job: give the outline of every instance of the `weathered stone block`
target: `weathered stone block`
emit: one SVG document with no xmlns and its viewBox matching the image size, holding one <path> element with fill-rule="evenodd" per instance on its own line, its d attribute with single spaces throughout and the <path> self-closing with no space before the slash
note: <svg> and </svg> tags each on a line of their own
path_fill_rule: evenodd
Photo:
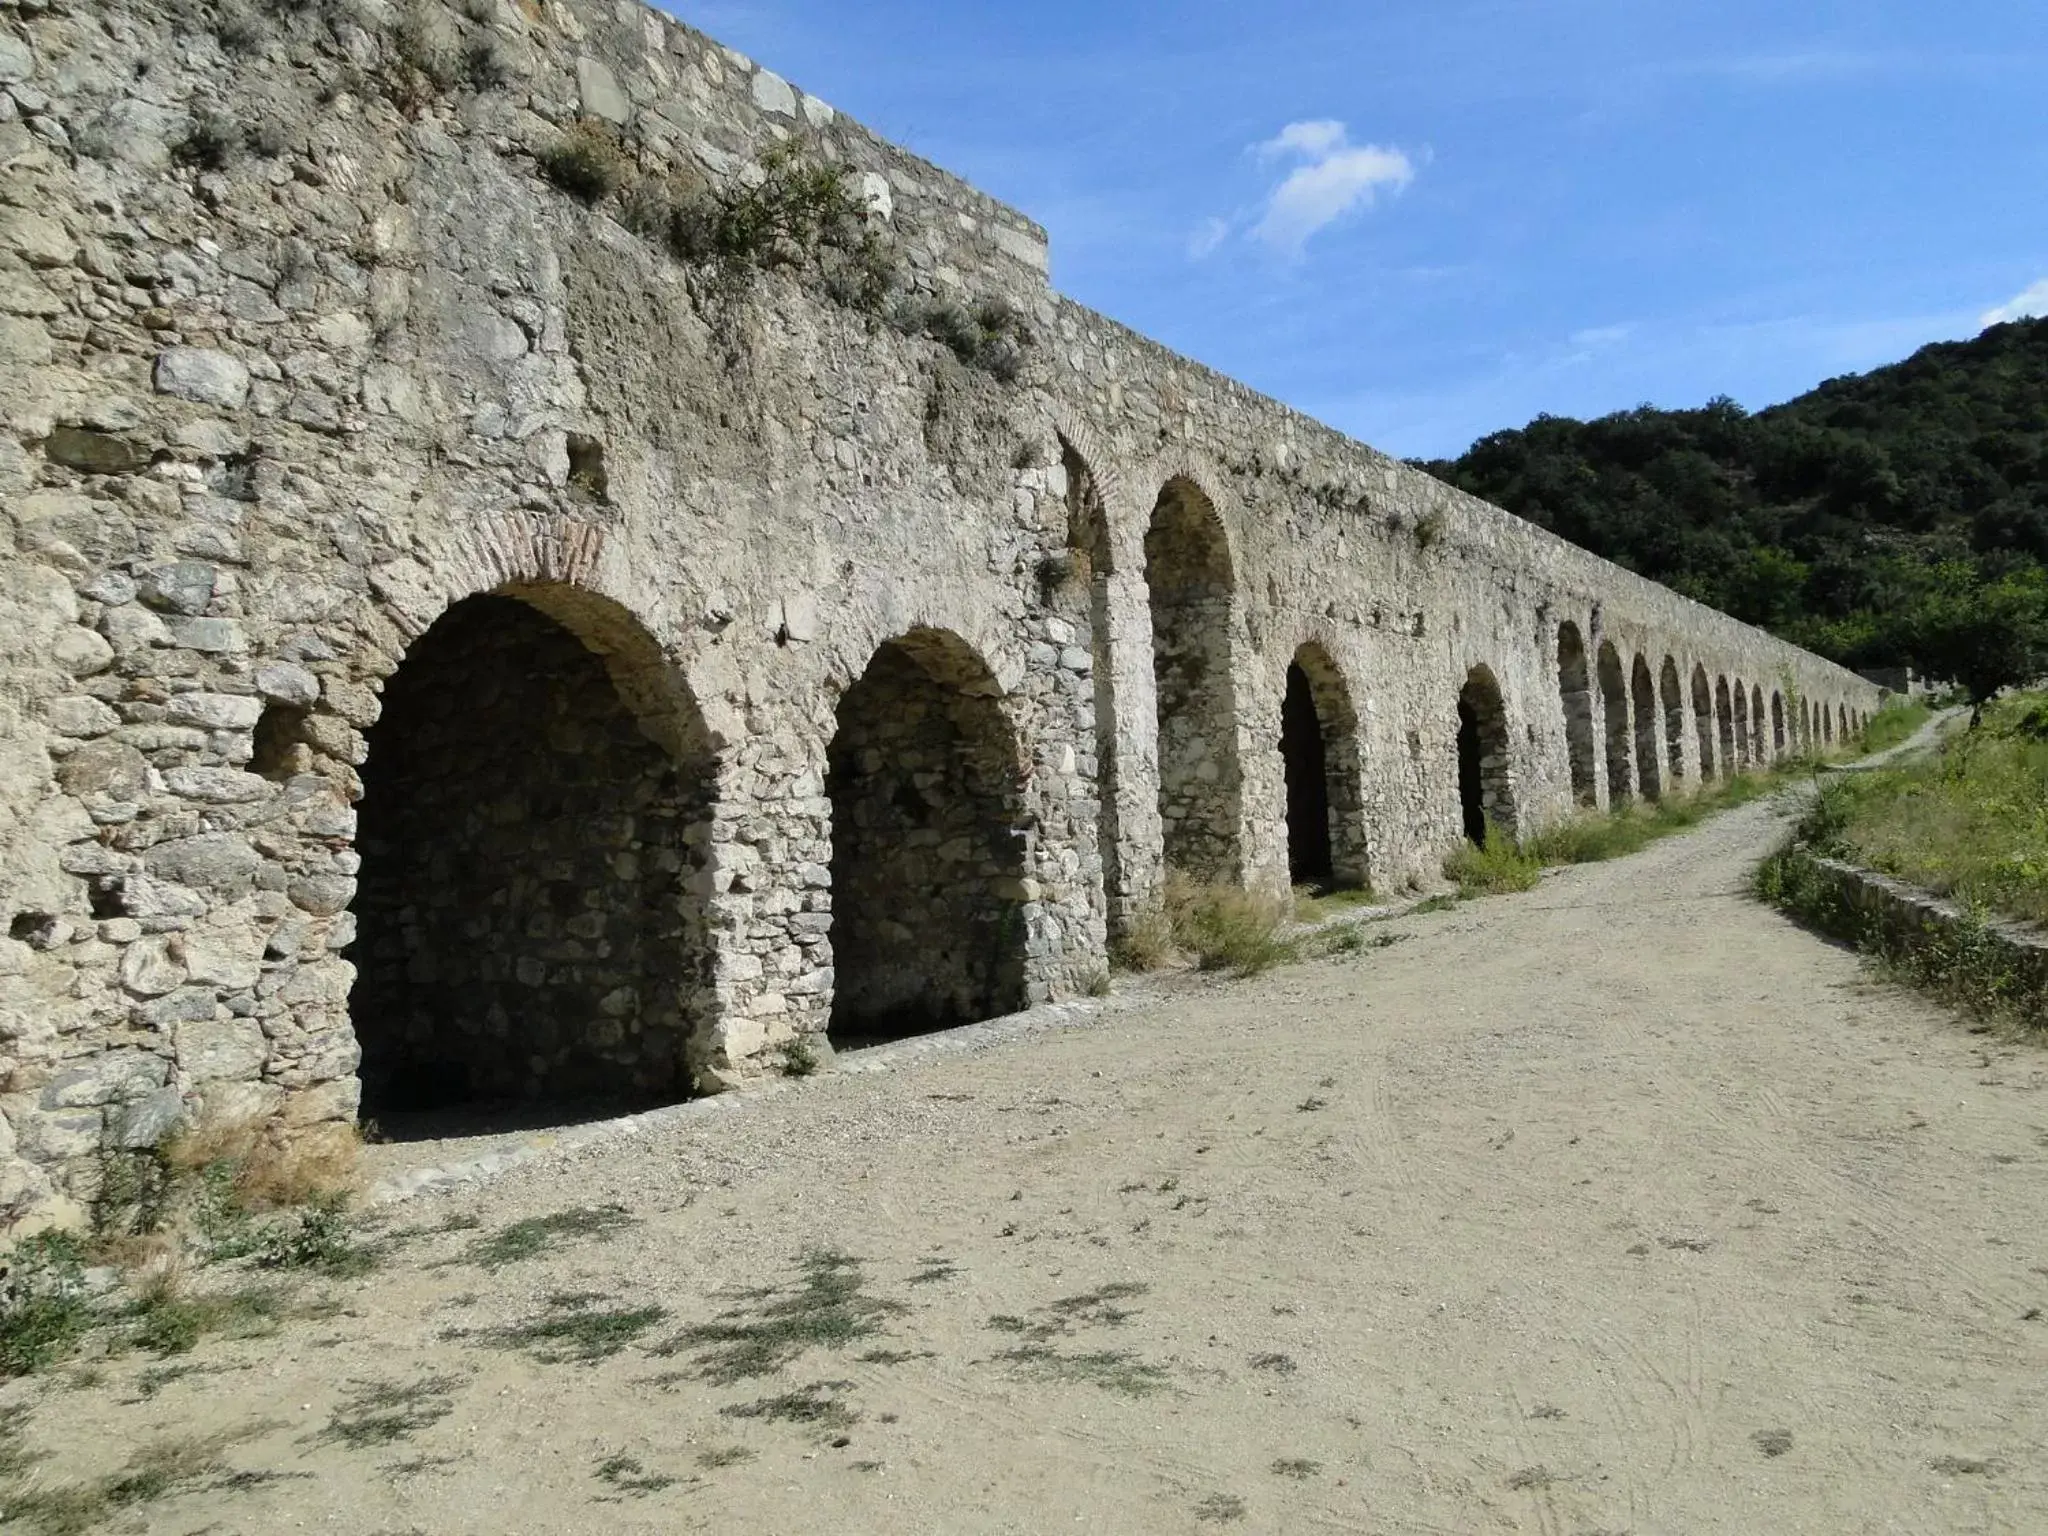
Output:
<svg viewBox="0 0 2048 1536">
<path fill-rule="evenodd" d="M 261 1026 L 248 1019 L 191 1021 L 178 1025 L 174 1034 L 178 1069 L 186 1080 L 196 1085 L 225 1080 L 254 1080 L 260 1077 L 269 1050 Z"/>
<path fill-rule="evenodd" d="M 154 386 L 160 393 L 229 410 L 239 410 L 246 403 L 250 386 L 250 373 L 244 363 L 225 353 L 202 347 L 171 347 L 159 355 L 154 370 Z"/>
<path fill-rule="evenodd" d="M 163 1059 L 147 1052 L 126 1049 L 111 1051 L 61 1070 L 43 1087 L 38 1103 L 43 1110 L 63 1110 L 102 1106 L 142 1098 L 165 1083 L 170 1065 Z"/>
</svg>

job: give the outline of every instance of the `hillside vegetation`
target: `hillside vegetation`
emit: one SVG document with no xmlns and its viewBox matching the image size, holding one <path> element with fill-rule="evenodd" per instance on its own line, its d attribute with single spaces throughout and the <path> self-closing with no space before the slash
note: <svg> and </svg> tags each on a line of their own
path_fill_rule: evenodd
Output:
<svg viewBox="0 0 2048 1536">
<path fill-rule="evenodd" d="M 2048 624 L 2048 319 L 1997 325 L 1969 342 L 1929 345 L 1901 364 L 1830 381 L 1791 402 L 1752 414 L 1725 397 L 1693 411 L 1640 408 L 1588 422 L 1551 416 L 1485 437 L 1460 458 L 1421 467 L 1617 563 L 1854 667 L 1916 662 L 1945 677 L 1986 647 L 1984 614 L 1994 612 L 1999 633 Z M 2024 645 L 2013 665 L 2032 666 L 2035 653 Z M 1965 619 L 1977 624 L 1974 635 L 1954 632 Z"/>
</svg>

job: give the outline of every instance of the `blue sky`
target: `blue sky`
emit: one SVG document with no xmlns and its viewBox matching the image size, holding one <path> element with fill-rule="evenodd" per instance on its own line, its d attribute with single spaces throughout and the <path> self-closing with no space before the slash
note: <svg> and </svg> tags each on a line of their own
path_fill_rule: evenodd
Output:
<svg viewBox="0 0 2048 1536">
<path fill-rule="evenodd" d="M 1682 407 L 1725 393 L 1754 409 L 1977 328 L 1995 311 L 2048 314 L 2048 3 L 2031 0 L 1228 0 L 977 5 L 958 1 L 670 0 L 673 13 L 1036 218 L 1051 231 L 1055 285 L 1071 296 L 1387 451 L 1440 455 L 1541 412 L 1588 416 L 1645 402 Z"/>
</svg>

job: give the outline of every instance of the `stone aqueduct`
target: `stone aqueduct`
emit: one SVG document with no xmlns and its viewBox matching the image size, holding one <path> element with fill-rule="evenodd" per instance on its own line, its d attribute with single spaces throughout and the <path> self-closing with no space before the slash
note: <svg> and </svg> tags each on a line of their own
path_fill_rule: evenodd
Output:
<svg viewBox="0 0 2048 1536">
<path fill-rule="evenodd" d="M 1413 890 L 1484 816 L 1514 833 L 1629 795 L 1666 795 L 1859 725 L 1878 691 L 1836 667 L 1610 565 L 1184 360 L 1053 292 L 1042 230 L 733 53 L 629 0 L 472 0 L 458 8 L 97 0 L 0 12 L 0 464 L 8 541 L 0 583 L 0 1206 L 77 1198 L 103 1146 L 143 1146 L 195 1111 L 310 1125 L 463 1097 L 673 1098 L 742 1081 L 802 1035 L 838 1039 L 985 1017 L 1075 992 L 1172 867 L 1268 887 L 1306 876 Z M 578 118 L 613 124 L 645 170 L 747 180 L 779 139 L 847 164 L 916 293 L 1012 304 L 1025 321 L 1021 371 L 999 378 L 783 275 L 763 279 L 738 318 L 708 319 L 678 261 L 536 175 L 536 156 Z M 468 66 L 403 75 L 422 37 Z"/>
</svg>

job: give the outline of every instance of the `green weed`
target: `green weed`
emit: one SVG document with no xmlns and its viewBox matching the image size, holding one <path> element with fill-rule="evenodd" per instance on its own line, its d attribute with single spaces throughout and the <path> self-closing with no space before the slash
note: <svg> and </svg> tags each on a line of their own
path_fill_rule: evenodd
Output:
<svg viewBox="0 0 2048 1536">
<path fill-rule="evenodd" d="M 521 1220 L 474 1244 L 468 1252 L 468 1261 L 490 1271 L 538 1256 L 565 1239 L 580 1238 L 607 1239 L 637 1221 L 620 1206 L 608 1205 L 599 1207 L 580 1208 Z"/>
<path fill-rule="evenodd" d="M 691 1325 L 654 1352 L 666 1355 L 698 1350 L 697 1368 L 701 1378 L 719 1385 L 770 1374 L 814 1348 L 841 1348 L 881 1332 L 885 1320 L 908 1311 L 904 1304 L 866 1293 L 859 1260 L 823 1249 L 802 1256 L 800 1277 L 793 1286 L 749 1292 L 750 1309 L 728 1313 L 707 1323 Z"/>
<path fill-rule="evenodd" d="M 618 1353 L 669 1316 L 666 1308 L 659 1305 L 607 1309 L 596 1306 L 603 1296 L 558 1293 L 550 1298 L 545 1312 L 527 1322 L 487 1331 L 478 1336 L 494 1348 L 524 1351 L 542 1363 L 593 1363 Z M 465 1336 L 459 1330 L 450 1336 Z"/>
<path fill-rule="evenodd" d="M 76 1236 L 59 1232 L 42 1232 L 20 1240 L 0 1263 L 0 1380 L 43 1370 L 72 1353 L 94 1319 L 85 1291 L 83 1250 Z"/>
</svg>

